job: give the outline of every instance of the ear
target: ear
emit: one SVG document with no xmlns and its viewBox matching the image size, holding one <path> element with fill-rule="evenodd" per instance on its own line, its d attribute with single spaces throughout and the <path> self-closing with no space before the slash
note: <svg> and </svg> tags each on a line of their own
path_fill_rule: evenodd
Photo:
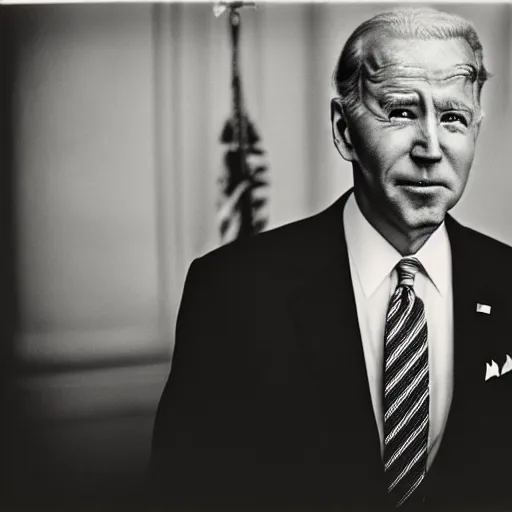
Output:
<svg viewBox="0 0 512 512">
<path fill-rule="evenodd" d="M 338 151 L 343 158 L 348 161 L 355 161 L 355 153 L 352 144 L 347 123 L 345 114 L 343 108 L 341 98 L 335 98 L 331 100 L 331 121 L 333 141 Z"/>
<path fill-rule="evenodd" d="M 483 110 L 481 110 L 480 113 L 478 120 L 476 121 L 475 140 L 477 139 L 479 134 L 483 118 L 485 117 L 485 114 Z"/>
</svg>

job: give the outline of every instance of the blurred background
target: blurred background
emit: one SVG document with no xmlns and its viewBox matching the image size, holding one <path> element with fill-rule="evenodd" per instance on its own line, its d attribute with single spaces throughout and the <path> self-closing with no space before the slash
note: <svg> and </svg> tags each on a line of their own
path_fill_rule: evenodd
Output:
<svg viewBox="0 0 512 512">
<path fill-rule="evenodd" d="M 144 481 L 156 406 L 170 368 L 175 320 L 187 268 L 193 259 L 221 244 L 216 211 L 225 146 L 220 143 L 221 131 L 232 110 L 231 47 L 227 15 L 215 18 L 211 4 L 93 4 L 0 7 L 0 196 L 1 263 L 0 267 L 2 415 L 3 433 L 3 483 L 7 498 L 40 509 L 69 503 L 96 504 L 99 497 L 129 504 L 144 503 Z M 343 43 L 360 21 L 397 4 L 263 4 L 241 11 L 240 63 L 246 108 L 260 135 L 268 168 L 268 229 L 320 211 L 351 186 L 350 166 L 340 159 L 331 142 L 329 115 L 332 71 Z M 472 174 L 465 196 L 453 212 L 459 220 L 512 245 L 512 174 L 510 170 L 512 8 L 506 4 L 443 4 L 441 9 L 464 16 L 475 24 L 483 43 L 486 66 L 494 75 L 483 91 L 484 119 Z"/>
</svg>

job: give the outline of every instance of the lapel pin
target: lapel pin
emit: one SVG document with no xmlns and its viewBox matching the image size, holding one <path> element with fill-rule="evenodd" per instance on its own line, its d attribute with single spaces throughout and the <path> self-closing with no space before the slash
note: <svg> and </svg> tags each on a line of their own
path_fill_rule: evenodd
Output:
<svg viewBox="0 0 512 512">
<path fill-rule="evenodd" d="M 476 311 L 479 313 L 489 314 L 490 316 L 491 312 L 491 306 L 489 305 L 477 303 Z"/>
<path fill-rule="evenodd" d="M 504 374 L 509 372 L 512 371 L 512 360 L 511 356 L 507 354 L 506 360 L 503 366 L 501 371 L 501 375 L 505 375 Z"/>
<path fill-rule="evenodd" d="M 486 370 L 485 381 L 486 381 L 493 377 L 499 377 L 500 375 L 498 364 L 493 360 L 491 360 L 491 364 L 487 363 L 486 364 Z"/>
</svg>

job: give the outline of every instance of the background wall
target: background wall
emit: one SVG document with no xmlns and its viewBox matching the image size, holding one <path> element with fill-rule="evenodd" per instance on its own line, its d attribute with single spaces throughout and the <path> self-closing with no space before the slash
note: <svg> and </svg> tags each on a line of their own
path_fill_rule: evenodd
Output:
<svg viewBox="0 0 512 512">
<path fill-rule="evenodd" d="M 226 18 L 214 18 L 210 4 L 141 5 L 74 5 L 11 7 L 0 10 L 1 23 L 9 27 L 10 66 L 2 79 L 9 101 L 3 100 L 12 123 L 6 139 L 6 189 L 11 190 L 4 217 L 14 242 L 8 245 L 7 265 L 17 277 L 6 299 L 17 310 L 15 326 L 4 341 L 15 357 L 17 400 L 12 411 L 19 425 L 13 438 L 12 491 L 22 496 L 28 485 L 37 489 L 34 500 L 66 499 L 65 490 L 92 500 L 100 492 L 132 500 L 141 492 L 156 405 L 169 370 L 174 324 L 186 270 L 192 259 L 220 244 L 214 213 L 223 151 L 218 138 L 231 107 L 229 38 Z M 340 159 L 331 142 L 329 119 L 330 79 L 341 46 L 358 23 L 391 5 L 314 4 L 262 4 L 242 12 L 241 67 L 247 107 L 261 135 L 270 169 L 270 227 L 322 210 L 351 185 L 350 165 Z M 510 150 L 508 134 L 512 127 L 510 102 L 512 11 L 508 5 L 443 5 L 443 9 L 463 15 L 474 22 L 484 44 L 486 65 L 495 76 L 484 88 L 484 120 L 473 171 L 466 194 L 454 212 L 460 220 L 512 244 Z"/>
</svg>

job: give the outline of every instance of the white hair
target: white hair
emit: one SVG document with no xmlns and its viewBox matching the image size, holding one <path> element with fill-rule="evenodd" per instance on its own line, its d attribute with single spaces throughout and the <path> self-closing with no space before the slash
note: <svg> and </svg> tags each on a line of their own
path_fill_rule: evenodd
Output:
<svg viewBox="0 0 512 512">
<path fill-rule="evenodd" d="M 338 60 L 333 76 L 334 86 L 344 105 L 348 110 L 352 110 L 359 102 L 358 88 L 364 55 L 364 40 L 371 34 L 376 32 L 387 33 L 399 38 L 428 40 L 461 38 L 467 41 L 475 56 L 477 67 L 473 79 L 477 85 L 477 97 L 479 103 L 482 88 L 489 75 L 483 63 L 483 49 L 474 26 L 466 20 L 455 15 L 429 8 L 410 8 L 396 10 L 379 14 L 365 21 L 357 27 L 346 42 Z"/>
</svg>

